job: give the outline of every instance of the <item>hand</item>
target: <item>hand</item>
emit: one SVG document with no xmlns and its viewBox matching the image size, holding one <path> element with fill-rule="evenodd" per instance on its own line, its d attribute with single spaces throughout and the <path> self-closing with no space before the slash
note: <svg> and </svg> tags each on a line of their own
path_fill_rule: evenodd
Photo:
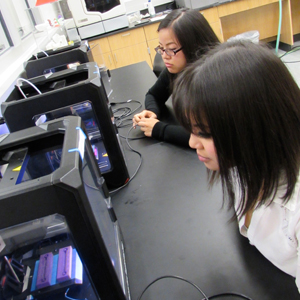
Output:
<svg viewBox="0 0 300 300">
<path fill-rule="evenodd" d="M 142 118 L 137 124 L 144 133 L 145 136 L 150 137 L 152 136 L 152 131 L 154 126 L 159 120 L 155 118 Z"/>
<path fill-rule="evenodd" d="M 147 110 L 143 110 L 141 113 L 134 115 L 133 119 L 132 119 L 133 121 L 133 125 L 135 129 L 136 126 L 141 120 L 141 119 L 146 118 L 157 119 L 157 115 L 151 111 Z"/>
</svg>

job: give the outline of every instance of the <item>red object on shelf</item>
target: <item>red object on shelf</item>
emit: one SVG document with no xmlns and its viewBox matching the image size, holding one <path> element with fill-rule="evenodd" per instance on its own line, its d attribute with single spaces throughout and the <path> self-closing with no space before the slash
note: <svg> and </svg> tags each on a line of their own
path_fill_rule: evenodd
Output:
<svg viewBox="0 0 300 300">
<path fill-rule="evenodd" d="M 55 2 L 58 0 L 37 0 L 35 6 L 37 6 L 49 3 Z"/>
</svg>

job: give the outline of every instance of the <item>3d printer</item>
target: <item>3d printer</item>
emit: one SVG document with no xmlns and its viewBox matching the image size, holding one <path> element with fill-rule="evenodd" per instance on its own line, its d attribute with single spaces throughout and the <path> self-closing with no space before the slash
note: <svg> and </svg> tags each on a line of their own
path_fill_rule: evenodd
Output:
<svg viewBox="0 0 300 300">
<path fill-rule="evenodd" d="M 99 69 L 95 63 L 86 63 L 59 72 L 48 74 L 30 79 L 14 89 L 6 101 L 1 104 L 1 111 L 10 132 L 13 132 L 41 124 L 43 122 L 69 115 L 77 115 L 81 117 L 87 129 L 88 135 L 98 162 L 99 167 L 104 177 L 109 188 L 112 189 L 122 186 L 129 180 L 129 176 L 117 129 L 114 123 L 107 96 L 100 77 Z"/>
<path fill-rule="evenodd" d="M 80 41 L 68 46 L 63 47 L 55 49 L 47 50 L 42 52 L 38 52 L 37 54 L 32 56 L 28 61 L 24 62 L 24 70 L 26 74 L 26 78 L 31 78 L 39 76 L 51 71 L 51 69 L 59 66 L 61 67 L 67 64 L 77 62 L 80 64 L 94 61 L 93 57 L 92 52 L 87 42 Z"/>
<path fill-rule="evenodd" d="M 81 118 L 72 115 L 0 137 L 0 279 L 0 300 L 47 299 L 64 299 L 68 297 L 79 299 L 129 300 L 130 296 L 125 263 L 124 245 L 119 227 L 104 180 L 100 172 Z"/>
<path fill-rule="evenodd" d="M 93 62 L 95 61 L 91 50 L 87 41 L 79 41 L 81 42 L 76 42 L 72 45 L 44 51 L 32 56 L 28 61 L 24 62 L 24 71 L 21 77 L 28 78 L 32 78 L 43 75 L 43 74 L 52 73 L 64 70 L 72 66 L 84 63 Z M 98 66 L 100 71 L 101 77 L 101 81 L 103 82 L 108 98 L 112 92 L 111 83 L 110 85 L 111 78 L 110 71 L 106 68 L 103 57 L 101 58 L 99 63 L 99 54 L 98 57 Z M 101 53 L 101 49 L 97 51 Z M 100 48 L 100 45 L 95 46 Z"/>
</svg>

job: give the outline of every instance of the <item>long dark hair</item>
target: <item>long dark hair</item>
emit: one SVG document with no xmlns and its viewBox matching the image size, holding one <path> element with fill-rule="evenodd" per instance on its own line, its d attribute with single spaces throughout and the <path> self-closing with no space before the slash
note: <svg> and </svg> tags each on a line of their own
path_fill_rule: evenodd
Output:
<svg viewBox="0 0 300 300">
<path fill-rule="evenodd" d="M 211 135 L 218 155 L 219 172 L 209 172 L 210 184 L 215 183 L 218 174 L 222 183 L 224 199 L 228 197 L 230 208 L 235 204 L 234 184 L 238 185 L 241 192 L 238 213 L 241 217 L 259 201 L 260 205 L 264 203 L 269 204 L 274 198 L 279 186 L 283 181 L 287 185 L 281 201 L 288 201 L 293 193 L 298 177 L 300 165 L 300 91 L 289 71 L 277 56 L 265 46 L 252 43 L 252 42 L 237 42 L 220 44 L 201 59 L 187 68 L 179 76 L 174 86 L 173 97 L 173 104 L 177 118 L 188 131 L 192 132 L 192 121 L 203 132 Z"/>
<path fill-rule="evenodd" d="M 158 32 L 162 29 L 171 27 L 178 41 L 183 48 L 182 50 L 188 63 L 195 61 L 198 57 L 207 52 L 210 47 L 220 42 L 218 38 L 203 15 L 196 10 L 193 10 L 186 8 L 174 10 L 165 17 L 161 22 L 158 28 Z"/>
</svg>

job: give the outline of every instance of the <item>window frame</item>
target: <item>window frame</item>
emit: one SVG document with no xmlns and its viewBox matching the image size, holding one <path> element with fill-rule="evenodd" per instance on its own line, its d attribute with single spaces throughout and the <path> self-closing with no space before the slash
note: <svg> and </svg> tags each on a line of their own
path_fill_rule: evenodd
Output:
<svg viewBox="0 0 300 300">
<path fill-rule="evenodd" d="M 0 55 L 4 54 L 7 51 L 13 46 L 14 46 L 13 42 L 8 29 L 3 16 L 1 9 L 0 10 L 0 24 L 4 34 L 4 36 L 6 39 L 7 44 L 9 44 L 5 48 L 0 50 Z"/>
</svg>

